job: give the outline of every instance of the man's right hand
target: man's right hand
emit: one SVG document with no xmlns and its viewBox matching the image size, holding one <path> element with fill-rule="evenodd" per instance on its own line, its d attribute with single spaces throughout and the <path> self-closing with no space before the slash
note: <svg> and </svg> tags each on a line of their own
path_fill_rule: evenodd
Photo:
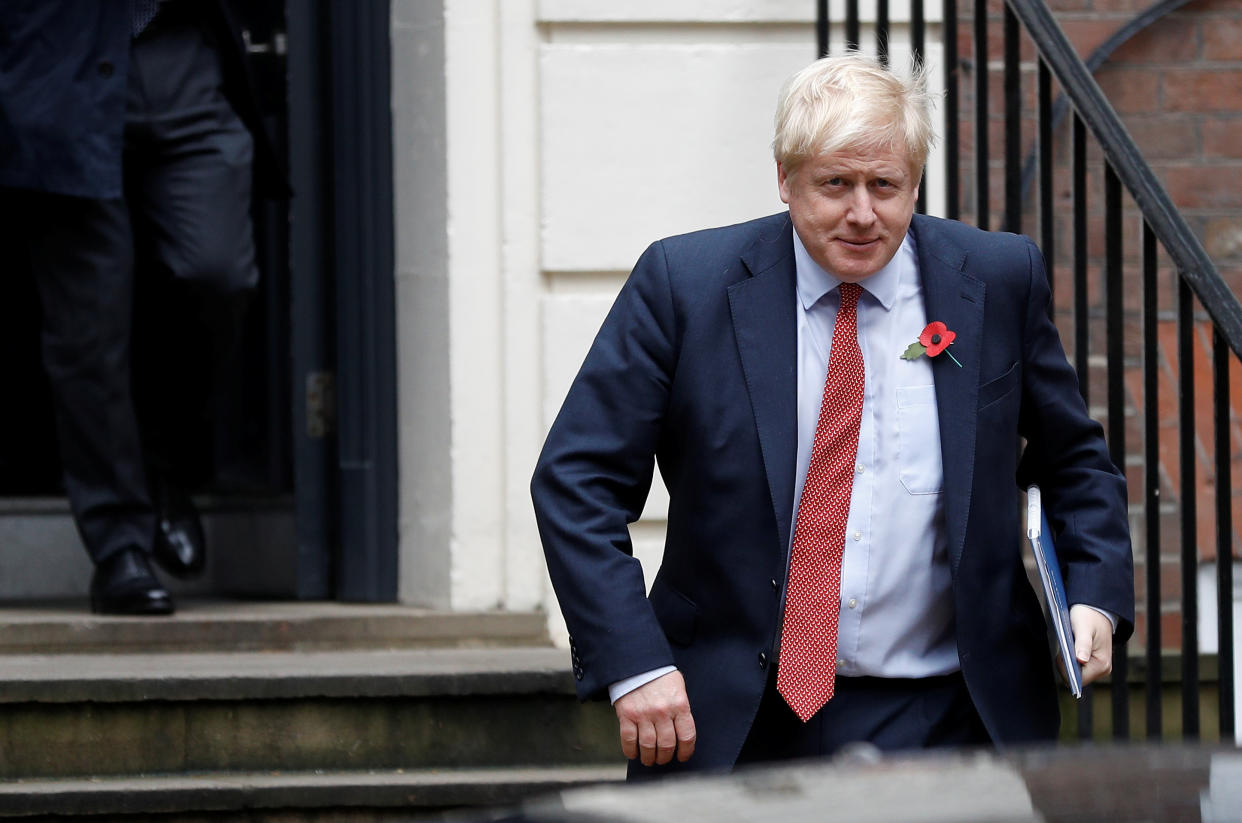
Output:
<svg viewBox="0 0 1242 823">
<path fill-rule="evenodd" d="M 696 731 L 682 674 L 674 670 L 618 698 L 614 705 L 619 720 L 621 748 L 628 759 L 639 758 L 644 766 L 669 763 L 675 755 L 682 763 L 693 755 L 696 739 Z"/>
</svg>

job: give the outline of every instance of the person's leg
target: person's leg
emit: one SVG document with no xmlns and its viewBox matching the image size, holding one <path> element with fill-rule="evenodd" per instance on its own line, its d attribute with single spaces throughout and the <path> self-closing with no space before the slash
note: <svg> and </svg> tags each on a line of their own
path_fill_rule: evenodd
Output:
<svg viewBox="0 0 1242 823">
<path fill-rule="evenodd" d="M 960 672 L 944 676 L 918 679 L 842 678 L 837 679 L 836 696 L 821 711 L 824 739 L 823 754 L 831 754 L 850 743 L 864 741 L 888 751 L 955 746 L 973 746 L 989 744 L 989 737 L 972 703 Z"/>
<path fill-rule="evenodd" d="M 130 339 L 132 260 L 128 211 L 123 201 L 84 199 L 38 193 L 23 193 L 23 228 L 44 316 L 41 337 L 44 365 L 52 392 L 66 490 L 83 543 L 96 566 L 91 585 L 91 606 L 97 612 L 128 614 L 169 614 L 174 604 L 146 563 L 154 540 L 154 516 L 148 492 L 130 389 Z"/>
<path fill-rule="evenodd" d="M 794 713 L 776 687 L 776 666 L 773 666 L 758 710 L 750 731 L 735 764 L 739 766 L 819 756 L 822 752 L 822 711 L 813 716 L 805 723 Z"/>
<path fill-rule="evenodd" d="M 775 688 L 775 674 L 770 678 L 757 717 L 736 764 L 740 765 L 831 755 L 850 743 L 870 743 L 885 751 L 940 747 L 987 745 L 990 741 L 959 673 L 946 676 L 922 679 L 837 678 L 834 697 L 806 723 L 799 720 Z"/>
<path fill-rule="evenodd" d="M 142 261 L 151 263 L 151 276 L 141 282 L 139 327 L 143 333 L 136 384 L 159 519 L 156 556 L 169 571 L 187 577 L 201 570 L 205 553 L 201 525 L 182 487 L 201 482 L 211 469 L 210 422 L 222 380 L 231 373 L 246 304 L 257 278 L 250 211 L 253 140 L 223 95 L 219 56 L 191 11 L 170 5 L 132 48 L 130 65 L 143 90 L 143 108 L 132 116 L 132 130 L 140 136 L 128 148 L 142 160 L 132 163 L 126 189 L 134 209 Z"/>
<path fill-rule="evenodd" d="M 42 352 L 53 394 L 66 490 L 86 549 L 96 563 L 127 547 L 150 551 L 154 524 L 130 390 L 130 328 L 132 289 L 132 257 L 128 211 L 123 200 L 94 200 L 36 193 L 24 195 L 26 231 L 35 278 L 43 309 Z"/>
</svg>

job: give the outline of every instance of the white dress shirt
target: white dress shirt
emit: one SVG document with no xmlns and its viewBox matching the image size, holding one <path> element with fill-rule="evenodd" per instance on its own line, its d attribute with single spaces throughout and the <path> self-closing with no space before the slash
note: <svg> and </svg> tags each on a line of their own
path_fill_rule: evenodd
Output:
<svg viewBox="0 0 1242 823">
<path fill-rule="evenodd" d="M 864 398 L 842 569 L 837 671 L 840 676 L 928 677 L 958 670 L 949 561 L 943 523 L 943 477 L 936 398 L 930 358 L 905 360 L 900 357 L 927 323 L 914 239 L 909 233 L 894 257 L 884 268 L 859 283 L 862 289 L 857 312 L 858 341 L 865 367 Z M 795 231 L 794 240 L 798 303 L 798 442 L 793 517 L 794 523 L 810 459 L 824 388 L 838 306 L 840 281 L 813 261 Z"/>
</svg>

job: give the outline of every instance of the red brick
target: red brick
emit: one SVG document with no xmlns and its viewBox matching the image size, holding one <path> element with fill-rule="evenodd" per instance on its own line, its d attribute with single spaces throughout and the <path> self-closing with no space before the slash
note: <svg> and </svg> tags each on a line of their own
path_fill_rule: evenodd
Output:
<svg viewBox="0 0 1242 823">
<path fill-rule="evenodd" d="M 1122 45 L 1109 59 L 1112 63 L 1153 63 L 1166 64 L 1194 60 L 1199 56 L 1199 28 L 1196 20 L 1184 17 L 1166 17 L 1138 33 Z"/>
<path fill-rule="evenodd" d="M 1020 112 L 1024 115 L 1033 116 L 1036 110 L 1037 90 L 1037 81 L 1033 71 L 1023 71 L 1020 76 L 1021 95 L 1020 102 Z M 1002 116 L 1005 110 L 1004 74 L 1002 70 L 997 69 L 990 72 L 988 80 L 990 114 Z"/>
<path fill-rule="evenodd" d="M 1203 26 L 1203 59 L 1214 61 L 1242 61 L 1242 19 L 1231 18 L 1206 20 Z"/>
<path fill-rule="evenodd" d="M 1164 109 L 1168 111 L 1187 111 L 1198 112 L 1221 111 L 1242 111 L 1242 69 L 1173 69 L 1164 73 L 1162 80 Z"/>
<path fill-rule="evenodd" d="M 1242 2 L 1239 0 L 1196 0 L 1192 7 L 1197 14 L 1204 15 L 1210 15 L 1226 13 L 1237 13 L 1242 10 Z M 1101 0 L 1096 0 L 1097 6 Z"/>
<path fill-rule="evenodd" d="M 1122 26 L 1125 22 L 1125 18 L 1101 18 L 1095 15 L 1078 19 L 1067 19 L 1063 17 L 1058 21 L 1077 52 L 1084 60 Z"/>
<path fill-rule="evenodd" d="M 1132 12 L 1144 10 L 1148 8 L 1150 4 L 1150 0 L 1093 0 L 1091 8 L 1098 13 L 1121 12 Z"/>
<path fill-rule="evenodd" d="M 1162 611 L 1160 622 L 1161 630 L 1161 646 L 1164 651 L 1178 651 L 1181 647 L 1181 611 Z M 1134 637 L 1131 641 L 1131 649 L 1140 648 L 1134 644 L 1145 645 L 1147 640 L 1146 629 L 1148 621 L 1148 616 L 1145 612 L 1141 611 L 1136 614 L 1135 631 Z"/>
<path fill-rule="evenodd" d="M 1200 151 L 1199 125 L 1196 118 L 1185 116 L 1162 115 L 1158 116 L 1133 116 L 1125 119 L 1125 125 L 1146 159 L 1180 158 L 1196 157 Z"/>
<path fill-rule="evenodd" d="M 1184 208 L 1236 208 L 1242 191 L 1242 167 L 1230 166 L 1220 167 L 1202 166 L 1168 168 L 1163 175 L 1166 187 L 1175 204 Z"/>
<path fill-rule="evenodd" d="M 1202 240 L 1209 255 L 1218 264 L 1222 259 L 1242 257 L 1242 216 L 1218 217 L 1207 221 L 1202 233 Z M 1242 193 L 1236 193 L 1237 199 L 1242 200 Z"/>
<path fill-rule="evenodd" d="M 1242 158 L 1242 118 L 1227 117 L 1205 117 L 1202 124 L 1202 132 L 1203 142 L 1202 149 L 1204 157 Z"/>
<path fill-rule="evenodd" d="M 1050 0 L 1049 5 L 1054 13 L 1065 12 L 1084 11 L 1090 8 L 1092 4 L 1090 0 Z"/>
<path fill-rule="evenodd" d="M 1101 88 L 1116 110 L 1122 114 L 1155 112 L 1160 110 L 1160 74 L 1148 70 L 1107 68 L 1099 73 L 1096 78 Z"/>
<path fill-rule="evenodd" d="M 1180 563 L 1176 558 L 1161 559 L 1160 568 L 1160 602 L 1162 606 L 1173 604 L 1180 604 L 1181 594 L 1181 574 Z M 1147 604 L 1147 572 L 1145 560 L 1141 557 L 1136 558 L 1135 569 L 1135 591 L 1137 602 L 1145 612 Z"/>
</svg>

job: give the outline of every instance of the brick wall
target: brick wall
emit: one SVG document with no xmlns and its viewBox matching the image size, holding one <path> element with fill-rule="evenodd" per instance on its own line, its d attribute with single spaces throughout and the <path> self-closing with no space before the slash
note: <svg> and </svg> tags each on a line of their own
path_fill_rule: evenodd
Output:
<svg viewBox="0 0 1242 823">
<path fill-rule="evenodd" d="M 1159 20 L 1117 49 L 1094 75 L 1149 162 L 1235 294 L 1242 294 L 1242 0 L 1197 0 Z M 1143 397 L 1139 262 L 1141 222 L 1127 194 L 1123 224 L 1125 267 L 1126 435 L 1139 616 L 1132 652 L 1146 643 L 1147 536 L 1144 529 L 1143 408 L 1147 402 L 1157 406 L 1161 488 L 1160 562 L 1162 645 L 1167 649 L 1181 648 L 1180 513 L 1187 493 L 1197 495 L 1196 542 L 1200 561 L 1214 560 L 1216 553 L 1211 375 L 1211 328 L 1205 321 L 1195 329 L 1196 474 L 1193 483 L 1183 483 L 1179 472 L 1178 417 L 1179 392 L 1175 321 L 1177 277 L 1162 254 L 1159 278 L 1159 389 L 1155 398 Z M 1068 118 L 1054 137 L 1055 243 L 1047 253 L 1053 266 L 1057 322 L 1071 355 L 1075 345 L 1088 345 L 1091 361 L 1088 393 L 1093 415 L 1107 424 L 1103 272 L 1104 268 L 1103 181 L 1101 154 L 1089 139 L 1089 340 L 1073 340 L 1070 144 Z M 1084 59 L 1148 5 L 1148 0 L 1050 0 L 1062 26 Z M 989 69 L 990 228 L 1000 228 L 1004 207 L 1001 6 L 996 1 L 990 6 Z M 974 223 L 974 66 L 971 21 L 967 13 L 960 22 L 962 202 L 963 218 Z M 1023 155 L 1035 147 L 1035 51 L 1023 36 Z M 1231 424 L 1234 553 L 1237 557 L 1242 523 L 1242 430 Z M 1034 185 L 1024 205 L 1022 231 L 1038 237 L 1038 190 Z M 1235 360 L 1231 380 L 1232 409 L 1242 410 L 1242 371 Z"/>
</svg>

